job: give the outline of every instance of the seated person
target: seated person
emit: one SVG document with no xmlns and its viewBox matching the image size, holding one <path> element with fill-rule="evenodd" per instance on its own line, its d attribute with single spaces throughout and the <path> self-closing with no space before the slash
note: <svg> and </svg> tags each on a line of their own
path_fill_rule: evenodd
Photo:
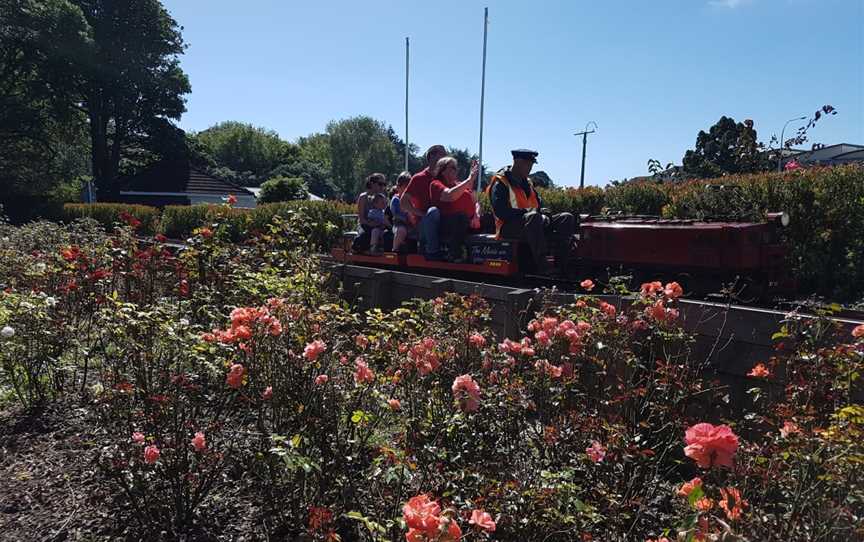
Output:
<svg viewBox="0 0 864 542">
<path fill-rule="evenodd" d="M 385 212 L 388 206 L 387 196 L 383 193 L 375 193 L 371 198 L 371 203 L 367 215 L 367 220 L 368 226 L 371 230 L 370 239 L 371 243 L 370 254 L 381 254 L 381 244 L 382 236 L 391 229 L 391 223 Z"/>
<path fill-rule="evenodd" d="M 473 223 L 479 228 L 479 217 L 477 217 L 477 203 L 474 193 L 473 188 L 478 176 L 479 167 L 476 161 L 472 162 L 470 174 L 465 180 L 458 182 L 458 164 L 455 158 L 447 156 L 438 161 L 433 171 L 434 179 L 430 184 L 430 203 L 440 210 L 440 237 L 448 241 L 450 260 L 456 263 L 465 262 L 465 240 Z"/>
<path fill-rule="evenodd" d="M 389 208 L 393 219 L 393 230 L 394 238 L 392 250 L 397 253 L 402 247 L 409 234 L 413 233 L 414 227 L 411 219 L 411 215 L 404 211 L 401 204 L 404 193 L 411 179 L 410 172 L 404 171 L 397 178 L 396 185 L 393 190 Z"/>
<path fill-rule="evenodd" d="M 433 145 L 426 152 L 427 167 L 413 176 L 404 194 L 408 196 L 401 199 L 401 209 L 411 217 L 412 221 L 416 221 L 419 235 L 421 252 L 429 256 L 440 259 L 440 251 L 438 237 L 438 233 L 440 218 L 440 213 L 437 207 L 430 205 L 429 198 L 429 186 L 433 179 L 432 170 L 439 160 L 446 155 L 446 149 L 441 145 Z"/>
<path fill-rule="evenodd" d="M 548 271 L 546 258 L 551 244 L 556 266 L 561 271 L 566 263 L 572 237 L 576 227 L 576 220 L 571 213 L 562 213 L 545 217 L 541 212 L 543 202 L 528 177 L 539 153 L 530 150 L 520 149 L 511 151 L 513 158 L 513 165 L 501 170 L 492 177 L 488 189 L 496 225 L 496 237 L 521 240 L 530 247 L 536 272 L 542 273 Z"/>
<path fill-rule="evenodd" d="M 368 214 L 371 207 L 371 200 L 376 194 L 385 192 L 386 188 L 386 176 L 380 173 L 373 173 L 366 178 L 366 190 L 359 195 L 356 201 L 357 205 L 358 225 L 359 234 L 352 244 L 352 250 L 358 252 L 366 250 L 370 247 L 372 230 L 374 226 L 368 221 Z"/>
</svg>

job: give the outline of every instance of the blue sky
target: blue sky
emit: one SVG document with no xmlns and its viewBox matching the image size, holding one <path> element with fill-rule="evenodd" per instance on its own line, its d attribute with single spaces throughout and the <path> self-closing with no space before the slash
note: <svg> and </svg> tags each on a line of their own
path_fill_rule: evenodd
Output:
<svg viewBox="0 0 864 542">
<path fill-rule="evenodd" d="M 753 119 L 761 140 L 766 141 L 789 119 L 810 114 L 825 103 L 835 105 L 839 114 L 821 121 L 811 133 L 811 141 L 864 143 L 864 0 L 821 0 L 517 1 L 512 0 L 413 2 L 404 1 L 162 0 L 181 26 L 189 47 L 181 62 L 193 85 L 181 127 L 197 131 L 224 120 L 239 120 L 272 129 L 288 140 L 323 130 L 328 121 L 362 114 L 373 116 L 404 134 L 404 37 L 411 37 L 410 140 L 424 149 L 434 143 L 478 150 L 483 8 L 490 9 L 484 138 L 484 162 L 495 169 L 509 162 L 511 148 L 528 147 L 540 151 L 538 168 L 546 171 L 558 185 L 578 185 L 582 141 L 573 135 L 593 119 L 600 129 L 589 137 L 585 184 L 594 185 L 647 173 L 647 159 L 678 163 L 697 135 L 724 115 Z"/>
</svg>

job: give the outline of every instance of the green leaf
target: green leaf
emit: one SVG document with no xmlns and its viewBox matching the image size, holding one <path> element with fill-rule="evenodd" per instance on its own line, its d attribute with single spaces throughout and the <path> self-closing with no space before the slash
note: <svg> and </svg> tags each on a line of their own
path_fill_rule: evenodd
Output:
<svg viewBox="0 0 864 542">
<path fill-rule="evenodd" d="M 688 496 L 688 502 L 690 506 L 695 508 L 696 502 L 700 500 L 704 495 L 704 493 L 701 486 L 695 486 L 691 491 Z"/>
</svg>

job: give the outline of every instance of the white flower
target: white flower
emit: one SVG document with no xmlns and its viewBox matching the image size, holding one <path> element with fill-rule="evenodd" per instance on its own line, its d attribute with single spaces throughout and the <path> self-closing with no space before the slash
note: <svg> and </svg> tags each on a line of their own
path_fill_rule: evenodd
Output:
<svg viewBox="0 0 864 542">
<path fill-rule="evenodd" d="M 183 318 L 178 321 L 178 323 L 182 326 L 189 326 L 190 323 L 188 319 Z"/>
<path fill-rule="evenodd" d="M 12 327 L 7 325 L 0 329 L 0 336 L 7 339 L 12 337 L 15 335 L 15 331 Z"/>
<path fill-rule="evenodd" d="M 47 268 L 47 265 L 43 262 L 37 262 L 35 266 L 37 272 L 41 274 L 45 272 Z"/>
<path fill-rule="evenodd" d="M 58 302 L 56 298 L 52 297 L 47 297 L 45 300 L 46 305 L 50 307 L 52 307 L 56 306 Z"/>
</svg>

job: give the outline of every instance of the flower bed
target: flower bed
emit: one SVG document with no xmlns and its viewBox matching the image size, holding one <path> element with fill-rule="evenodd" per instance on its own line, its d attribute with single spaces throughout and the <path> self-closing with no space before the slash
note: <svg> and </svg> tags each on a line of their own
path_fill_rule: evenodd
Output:
<svg viewBox="0 0 864 542">
<path fill-rule="evenodd" d="M 159 243 L 140 249 L 129 227 L 108 236 L 81 222 L 69 227 L 40 224 L 0 231 L 0 362 L 4 395 L 26 408 L 70 401 L 85 405 L 93 430 L 96 483 L 115 498 L 109 516 L 132 530 L 130 537 L 164 531 L 167 537 L 232 538 L 239 524 L 255 526 L 254 537 L 293 540 L 702 540 L 850 540 L 862 537 L 864 414 L 859 376 L 864 364 L 864 327 L 842 335 L 827 322 L 787 322 L 776 354 L 753 371 L 754 408 L 744 412 L 724 400 L 726 389 L 710 380 L 710 368 L 690 354 L 691 339 L 677 325 L 677 284 L 644 284 L 639 301 L 624 311 L 591 295 L 597 287 L 590 279 L 581 283 L 586 292 L 564 307 L 541 306 L 521 337 L 497 341 L 488 328 L 489 308 L 481 298 L 450 295 L 386 312 L 357 313 L 338 299 L 311 253 L 309 217 L 289 210 L 244 244 L 231 243 L 231 216 L 218 216 L 192 233 L 189 249 L 176 255 Z"/>
</svg>

